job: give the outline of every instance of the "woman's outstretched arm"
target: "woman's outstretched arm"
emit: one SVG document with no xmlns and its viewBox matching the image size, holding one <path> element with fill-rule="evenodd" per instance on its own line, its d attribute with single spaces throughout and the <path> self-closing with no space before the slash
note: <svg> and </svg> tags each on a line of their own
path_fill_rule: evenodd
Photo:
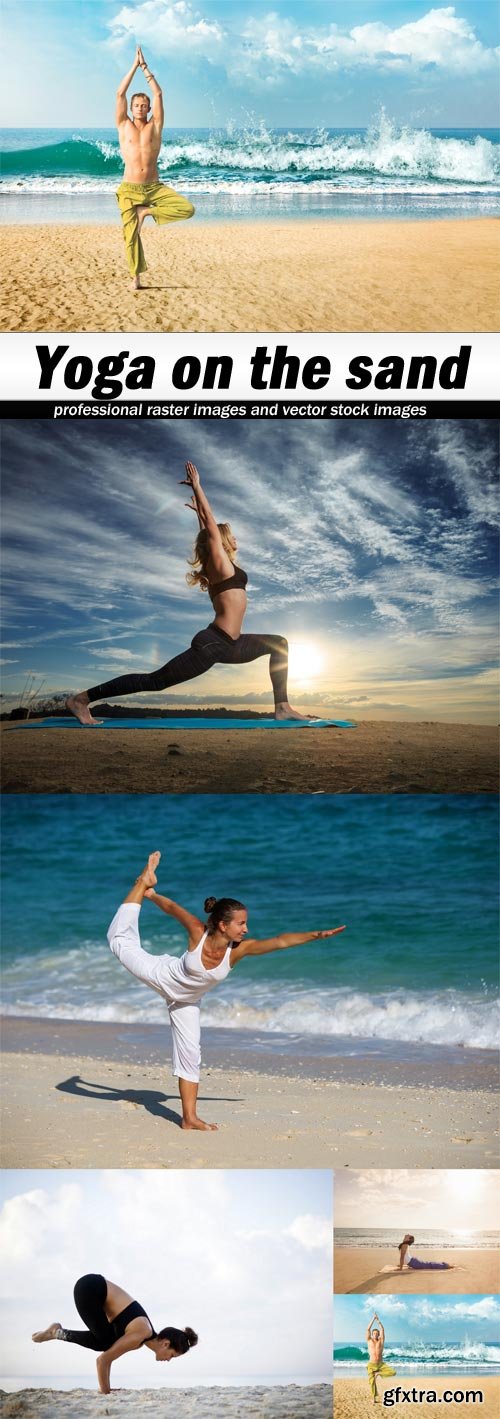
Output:
<svg viewBox="0 0 500 1419">
<path fill-rule="evenodd" d="M 200 527 L 206 531 L 208 536 L 210 556 L 216 571 L 223 576 L 230 575 L 234 569 L 230 558 L 223 545 L 218 525 L 208 499 L 201 485 L 200 475 L 194 464 L 189 462 L 185 464 L 187 476 L 186 480 L 181 480 L 181 485 L 188 485 L 192 490 L 192 501 L 188 506 L 193 507 L 197 513 Z"/>
<path fill-rule="evenodd" d="M 335 935 L 345 930 L 345 925 L 337 928 L 303 933 L 284 933 L 272 938 L 261 940 L 251 939 L 244 941 L 232 950 L 232 965 L 246 956 L 256 956 L 305 944 L 314 940 L 327 938 Z"/>
<path fill-rule="evenodd" d="M 183 907 L 167 897 L 157 892 L 154 888 L 149 888 L 145 894 L 148 899 L 152 901 L 164 912 L 178 921 L 187 930 L 190 940 L 194 940 L 196 946 L 205 927 L 200 919 Z"/>
</svg>

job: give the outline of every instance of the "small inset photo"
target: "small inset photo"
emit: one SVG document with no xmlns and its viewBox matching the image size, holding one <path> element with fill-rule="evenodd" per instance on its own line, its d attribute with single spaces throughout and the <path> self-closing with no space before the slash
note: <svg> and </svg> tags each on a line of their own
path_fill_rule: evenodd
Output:
<svg viewBox="0 0 500 1419">
<path fill-rule="evenodd" d="M 334 1288 L 337 1293 L 388 1295 L 476 1294 L 487 1291 L 500 1293 L 500 1232 L 498 1228 L 498 1172 L 481 1170 L 408 1169 L 379 1171 L 340 1171 L 336 1176 Z"/>
<path fill-rule="evenodd" d="M 490 1294 L 462 1295 L 439 1297 L 429 1294 L 417 1296 L 386 1295 L 379 1301 L 375 1295 L 334 1297 L 334 1393 L 335 1419 L 362 1419 L 373 1411 L 373 1404 L 386 1408 L 404 1407 L 404 1413 L 413 1410 L 426 1413 L 431 1405 L 446 1404 L 446 1413 L 452 1416 L 462 1414 L 467 1405 L 479 1407 L 483 1419 L 492 1419 L 498 1412 L 500 1389 L 499 1297 Z"/>
</svg>

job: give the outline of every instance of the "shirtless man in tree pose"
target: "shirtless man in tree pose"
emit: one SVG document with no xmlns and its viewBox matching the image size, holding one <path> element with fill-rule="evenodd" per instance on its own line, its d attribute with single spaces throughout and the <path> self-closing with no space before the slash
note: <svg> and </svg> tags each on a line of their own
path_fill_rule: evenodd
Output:
<svg viewBox="0 0 500 1419">
<path fill-rule="evenodd" d="M 116 194 L 121 212 L 127 260 L 134 290 L 141 288 L 140 276 L 147 268 L 140 234 L 145 217 L 151 216 L 158 225 L 191 217 L 194 212 L 193 204 L 169 187 L 159 181 L 157 161 L 161 145 L 164 116 L 162 90 L 147 65 L 140 47 L 138 47 L 133 65 L 120 83 L 117 93 L 116 119 L 122 156 L 125 164 L 124 178 Z M 141 68 L 153 95 L 152 113 L 150 117 L 151 101 L 147 93 L 137 93 L 132 96 L 129 117 L 126 94 L 136 71 Z"/>
<path fill-rule="evenodd" d="M 374 1403 L 379 1403 L 376 1380 L 377 1375 L 384 1377 L 393 1377 L 397 1372 L 383 1361 L 383 1352 L 385 1341 L 385 1330 L 376 1312 L 367 1328 L 366 1339 L 370 1358 L 368 1364 L 368 1379 Z"/>
</svg>

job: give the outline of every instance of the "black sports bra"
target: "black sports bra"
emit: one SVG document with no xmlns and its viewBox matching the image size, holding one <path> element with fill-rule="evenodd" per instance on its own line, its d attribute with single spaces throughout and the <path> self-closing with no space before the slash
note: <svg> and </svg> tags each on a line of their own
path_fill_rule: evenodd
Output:
<svg viewBox="0 0 500 1419">
<path fill-rule="evenodd" d="M 136 1301 L 132 1301 L 124 1310 L 115 1317 L 111 1323 L 117 1339 L 121 1338 L 125 1333 L 127 1325 L 134 1319 L 138 1317 L 144 1316 L 148 1321 L 151 1326 L 152 1333 L 150 1337 L 146 1337 L 146 1339 L 152 1339 L 157 1337 L 149 1317 L 140 1303 Z M 144 1340 L 142 1344 L 147 1343 Z"/>
<path fill-rule="evenodd" d="M 215 596 L 224 591 L 232 589 L 245 589 L 248 581 L 247 573 L 241 567 L 235 567 L 233 575 L 208 587 L 209 595 L 213 603 Z"/>
</svg>

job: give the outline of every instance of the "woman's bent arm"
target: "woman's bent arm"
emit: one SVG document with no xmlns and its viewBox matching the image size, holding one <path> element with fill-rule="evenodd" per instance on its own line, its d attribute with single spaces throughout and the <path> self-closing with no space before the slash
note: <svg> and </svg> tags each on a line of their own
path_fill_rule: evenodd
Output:
<svg viewBox="0 0 500 1419">
<path fill-rule="evenodd" d="M 163 912 L 179 921 L 184 926 L 190 937 L 196 937 L 196 945 L 204 928 L 201 920 L 177 903 L 152 889 L 146 891 L 146 896 L 160 908 Z"/>
</svg>

